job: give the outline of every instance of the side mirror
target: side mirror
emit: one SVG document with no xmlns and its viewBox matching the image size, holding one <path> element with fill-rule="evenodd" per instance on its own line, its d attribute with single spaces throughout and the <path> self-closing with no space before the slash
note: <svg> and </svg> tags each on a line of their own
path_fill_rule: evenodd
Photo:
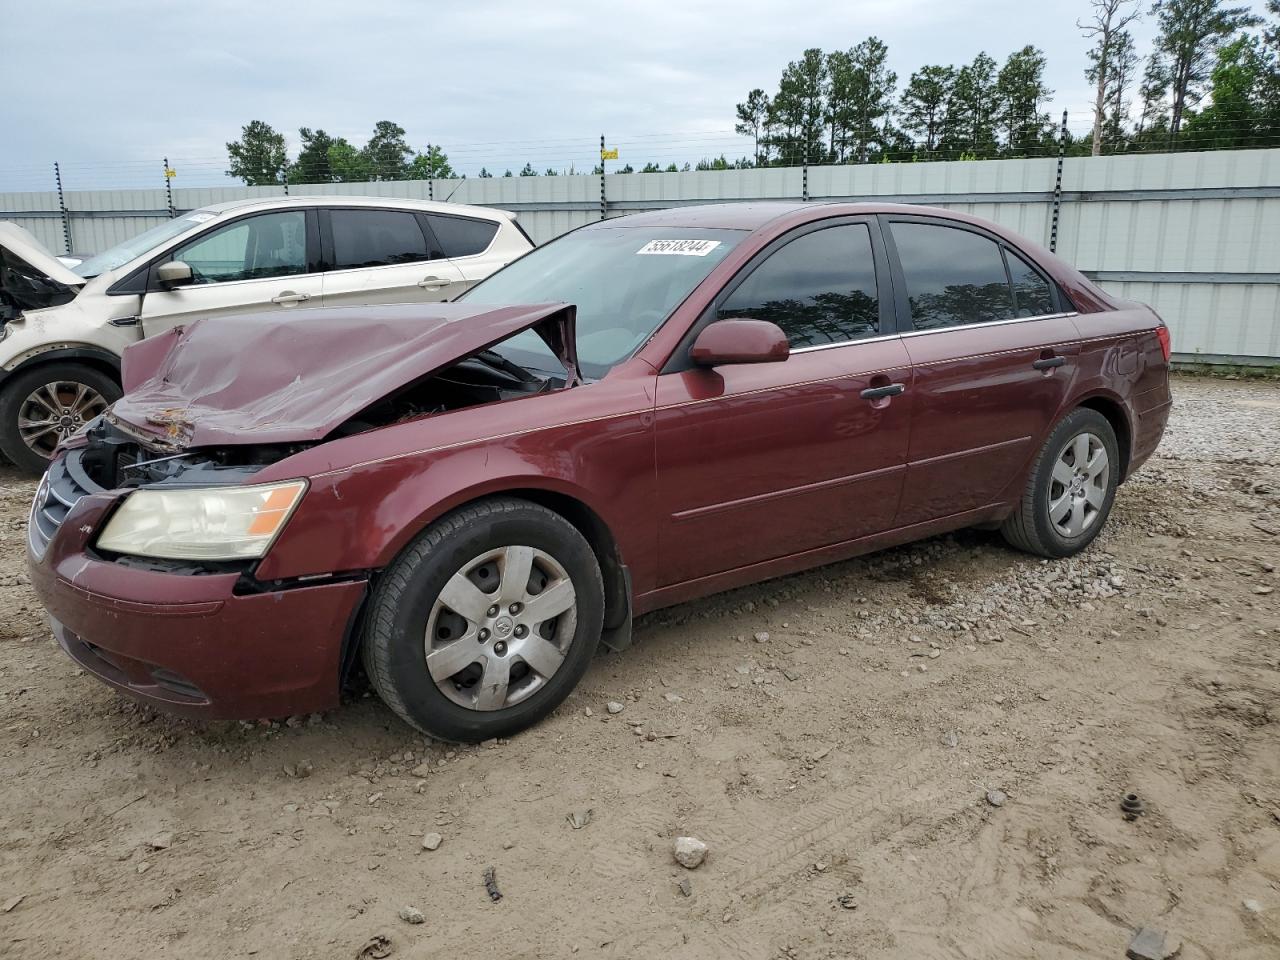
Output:
<svg viewBox="0 0 1280 960">
<path fill-rule="evenodd" d="M 193 271 L 189 264 L 182 261 L 171 261 L 159 265 L 156 270 L 156 278 L 158 283 L 167 289 L 190 284 L 194 282 Z"/>
<path fill-rule="evenodd" d="M 789 344 L 785 333 L 775 324 L 769 321 L 746 319 L 723 319 L 709 324 L 697 337 L 690 351 L 690 358 L 697 365 L 707 367 L 723 365 L 772 362 L 786 360 L 789 356 Z"/>
</svg>

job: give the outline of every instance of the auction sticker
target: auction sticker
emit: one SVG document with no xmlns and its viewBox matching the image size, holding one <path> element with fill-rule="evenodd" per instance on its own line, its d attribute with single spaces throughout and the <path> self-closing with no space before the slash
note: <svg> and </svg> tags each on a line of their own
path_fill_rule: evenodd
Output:
<svg viewBox="0 0 1280 960">
<path fill-rule="evenodd" d="M 637 251 L 637 255 L 662 255 L 705 256 L 721 244 L 721 241 L 697 239 L 652 240 Z"/>
</svg>

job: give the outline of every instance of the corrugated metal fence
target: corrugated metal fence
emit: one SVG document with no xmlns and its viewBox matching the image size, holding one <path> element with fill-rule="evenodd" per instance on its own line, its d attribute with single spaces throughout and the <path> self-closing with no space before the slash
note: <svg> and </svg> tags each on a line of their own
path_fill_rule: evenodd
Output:
<svg viewBox="0 0 1280 960">
<path fill-rule="evenodd" d="M 1118 295 L 1151 303 L 1170 324 L 1179 356 L 1224 361 L 1280 362 L 1280 149 L 1066 159 L 1063 172 L 1057 252 Z M 588 175 L 289 186 L 292 195 L 339 194 L 413 197 L 501 207 L 516 212 L 537 243 L 606 216 L 694 203 L 759 199 L 881 200 L 938 205 L 991 219 L 1045 245 L 1049 240 L 1058 160 L 1046 159 L 937 162 L 611 175 L 601 177 Z M 199 189 L 149 190 L 67 192 L 60 203 L 58 192 L 0 194 L 0 216 L 26 227 L 54 251 L 98 252 L 166 219 L 171 204 L 179 212 L 226 200 L 281 194 L 280 187 L 230 187 Z"/>
</svg>

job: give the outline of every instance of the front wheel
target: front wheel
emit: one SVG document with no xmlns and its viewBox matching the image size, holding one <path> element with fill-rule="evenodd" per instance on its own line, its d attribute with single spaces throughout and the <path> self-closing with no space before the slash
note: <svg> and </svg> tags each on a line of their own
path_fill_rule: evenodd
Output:
<svg viewBox="0 0 1280 960">
<path fill-rule="evenodd" d="M 385 571 L 376 588 L 363 636 L 363 662 L 374 688 L 393 711 L 419 730 L 443 740 L 473 742 L 514 733 L 541 720 L 568 696 L 586 670 L 600 640 L 604 606 L 602 578 L 594 552 L 579 531 L 559 514 L 527 501 L 505 498 L 479 502 L 449 515 L 420 535 Z"/>
<path fill-rule="evenodd" d="M 120 387 L 111 377 L 97 369 L 80 363 L 49 363 L 18 373 L 5 383 L 0 393 L 0 451 L 19 468 L 36 475 L 44 472 L 58 444 L 80 430 L 87 423 L 105 411 L 121 394 Z"/>
<path fill-rule="evenodd" d="M 1001 527 L 1002 534 L 1011 545 L 1028 552 L 1050 558 L 1068 557 L 1084 549 L 1100 532 L 1110 513 L 1119 481 L 1120 459 L 1116 436 L 1108 420 L 1094 409 L 1078 408 L 1059 421 L 1037 456 L 1018 506 Z"/>
</svg>

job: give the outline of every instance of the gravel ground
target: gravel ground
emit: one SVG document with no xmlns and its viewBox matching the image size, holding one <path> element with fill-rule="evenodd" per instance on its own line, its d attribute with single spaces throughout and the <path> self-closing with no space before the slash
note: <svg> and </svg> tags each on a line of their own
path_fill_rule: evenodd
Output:
<svg viewBox="0 0 1280 960">
<path fill-rule="evenodd" d="M 1136 927 L 1159 927 L 1184 960 L 1280 957 L 1280 605 L 1280 384 L 1178 379 L 1173 423 L 1161 451 L 1120 493 L 1109 529 L 1082 557 L 1050 564 L 1012 552 L 992 533 L 964 532 L 671 609 L 644 619 L 633 650 L 599 658 L 574 696 L 546 723 L 509 741 L 462 749 L 422 740 L 365 693 L 332 713 L 280 723 L 201 726 L 166 718 L 122 700 L 74 667 L 52 644 L 23 573 L 23 537 L 32 483 L 0 471 L 0 955 L 19 957 L 343 958 L 397 956 L 752 958 L 1122 958 Z M 694 870 L 672 858 L 677 836 L 700 838 L 710 850 Z M 1126 822 L 1118 802 L 1132 790 L 1146 811 Z"/>
</svg>

